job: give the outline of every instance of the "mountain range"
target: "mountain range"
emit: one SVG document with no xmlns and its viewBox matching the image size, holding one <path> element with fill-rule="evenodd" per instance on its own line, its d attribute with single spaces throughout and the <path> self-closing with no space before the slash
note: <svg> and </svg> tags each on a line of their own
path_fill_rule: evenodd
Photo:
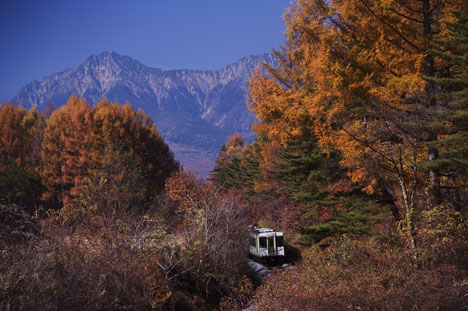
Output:
<svg viewBox="0 0 468 311">
<path fill-rule="evenodd" d="M 195 172 L 201 177 L 207 177 L 213 166 L 214 162 L 222 144 L 234 133 L 241 133 L 249 142 L 254 136 L 251 127 L 255 119 L 246 106 L 247 82 L 254 69 L 263 63 L 274 64 L 276 59 L 270 54 L 245 57 L 219 70 L 206 71 L 194 70 L 171 70 L 147 67 L 133 58 L 112 52 L 105 52 L 98 55 L 92 55 L 79 65 L 47 77 L 40 81 L 34 81 L 22 88 L 12 102 L 27 108 L 35 105 L 40 110 L 50 103 L 57 107 L 63 106 L 73 92 L 94 106 L 100 99 L 105 98 L 112 102 L 129 103 L 136 109 L 141 108 L 154 120 L 157 127 L 180 163 L 185 167 Z"/>
</svg>

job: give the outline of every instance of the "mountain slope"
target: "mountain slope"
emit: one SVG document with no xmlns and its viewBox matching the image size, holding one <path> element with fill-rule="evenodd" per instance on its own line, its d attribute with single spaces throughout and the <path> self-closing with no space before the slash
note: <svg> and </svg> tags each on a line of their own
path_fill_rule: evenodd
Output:
<svg viewBox="0 0 468 311">
<path fill-rule="evenodd" d="M 273 56 L 267 54 L 246 57 L 220 70 L 212 71 L 180 70 L 166 70 L 144 66 L 135 59 L 112 52 L 105 52 L 98 55 L 92 55 L 81 64 L 72 68 L 45 78 L 40 82 L 34 81 L 21 89 L 12 101 L 27 108 L 35 105 L 41 110 L 49 103 L 53 103 L 55 107 L 62 106 L 73 92 L 84 98 L 94 106 L 102 97 L 122 103 L 129 102 L 136 108 L 141 108 L 153 118 L 159 130 L 174 152 L 178 160 L 186 167 L 196 172 L 201 176 L 207 176 L 221 145 L 231 134 L 238 132 L 248 138 L 254 137 L 250 128 L 255 118 L 248 110 L 245 103 L 247 92 L 247 81 L 255 67 L 260 66 L 262 62 L 274 63 Z"/>
</svg>

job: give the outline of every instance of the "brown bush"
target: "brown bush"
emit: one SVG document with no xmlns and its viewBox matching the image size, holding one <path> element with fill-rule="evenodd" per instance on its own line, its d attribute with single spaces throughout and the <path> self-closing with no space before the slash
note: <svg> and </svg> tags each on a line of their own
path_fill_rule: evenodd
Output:
<svg viewBox="0 0 468 311">
<path fill-rule="evenodd" d="M 239 288 L 240 282 L 247 271 L 246 260 L 247 241 L 246 237 L 248 224 L 245 213 L 245 208 L 240 200 L 240 195 L 234 191 L 226 191 L 201 181 L 197 181 L 192 174 L 181 171 L 172 176 L 166 184 L 168 193 L 178 206 L 177 213 L 182 219 L 180 226 L 174 230 L 171 238 L 173 246 L 166 248 L 174 253 L 170 256 L 166 256 L 161 264 L 170 276 L 172 287 L 179 297 L 179 308 L 196 310 L 217 308 L 222 299 L 229 296 Z"/>
<path fill-rule="evenodd" d="M 262 310 L 468 310 L 468 271 L 454 265 L 444 265 L 417 267 L 411 260 L 411 255 L 401 240 L 399 247 L 392 246 L 378 237 L 367 238 L 361 241 L 354 241 L 345 237 L 332 243 L 329 248 L 322 250 L 318 247 L 311 248 L 306 254 L 304 262 L 294 268 L 270 277 L 266 283 L 260 287 L 253 302 L 257 311 Z M 399 238 L 394 237 L 392 244 Z"/>
<path fill-rule="evenodd" d="M 237 192 L 226 192 L 202 182 L 196 183 L 174 201 L 169 208 L 182 211 L 172 216 L 183 218 L 175 223 L 179 226 L 169 229 L 160 215 L 160 209 L 137 208 L 138 197 L 132 196 L 128 183 L 112 183 L 113 171 L 106 171 L 105 178 L 91 175 L 79 189 L 75 202 L 49 214 L 47 218 L 43 219 L 35 234 L 19 243 L 5 244 L 0 255 L 0 310 L 211 310 L 220 306 L 244 306 L 253 291 L 246 278 L 246 221 L 243 208 Z M 17 216 L 10 231 L 15 231 L 18 226 Z"/>
<path fill-rule="evenodd" d="M 468 258 L 468 220 L 467 216 L 456 210 L 450 205 L 442 205 L 426 211 L 423 211 L 420 217 L 418 226 L 420 229 L 417 236 L 420 247 L 420 257 L 421 264 L 435 267 L 443 265 L 453 265 L 462 268 L 467 266 Z"/>
<path fill-rule="evenodd" d="M 159 233 L 157 226 L 149 221 L 126 214 L 121 214 L 118 221 L 105 221 L 96 215 L 81 215 L 79 226 L 60 225 L 58 219 L 60 215 L 53 216 L 43 223 L 44 236 L 36 238 L 21 246 L 11 247 L 3 252 L 0 267 L 0 310 L 153 310 L 161 309 L 168 301 L 171 295 L 164 273 L 156 264 L 158 254 L 155 242 Z"/>
<path fill-rule="evenodd" d="M 0 251 L 10 248 L 22 243 L 25 243 L 37 236 L 41 233 L 38 219 L 26 213 L 23 208 L 14 204 L 2 205 L 0 203 Z"/>
</svg>

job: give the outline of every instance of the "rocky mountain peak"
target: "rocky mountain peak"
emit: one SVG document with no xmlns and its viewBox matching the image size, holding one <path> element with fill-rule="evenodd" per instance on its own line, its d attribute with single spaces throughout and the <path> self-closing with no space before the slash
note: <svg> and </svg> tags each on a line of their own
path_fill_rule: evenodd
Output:
<svg viewBox="0 0 468 311">
<path fill-rule="evenodd" d="M 85 99 L 94 106 L 104 96 L 112 102 L 116 101 L 121 103 L 130 102 L 136 109 L 141 108 L 152 117 L 159 130 L 174 152 L 178 160 L 185 166 L 195 171 L 201 176 L 207 176 L 222 145 L 230 135 L 237 132 L 247 137 L 253 137 L 251 126 L 255 119 L 246 106 L 245 101 L 247 93 L 247 81 L 255 67 L 261 66 L 261 62 L 274 63 L 273 57 L 268 54 L 244 57 L 237 62 L 215 71 L 176 70 L 164 70 L 147 67 L 131 57 L 120 55 L 110 50 L 87 58 L 83 63 L 72 68 L 45 78 L 41 81 L 34 81 L 20 90 L 13 102 L 28 108 L 34 105 L 41 109 L 51 102 L 57 107 L 65 104 L 72 92 Z"/>
<path fill-rule="evenodd" d="M 144 66 L 139 62 L 135 59 L 131 57 L 118 54 L 112 51 L 107 51 L 96 55 L 92 55 L 87 58 L 80 66 L 92 68 L 100 68 L 104 67 L 113 68 L 118 67 L 125 68 L 138 69 L 142 69 Z"/>
</svg>

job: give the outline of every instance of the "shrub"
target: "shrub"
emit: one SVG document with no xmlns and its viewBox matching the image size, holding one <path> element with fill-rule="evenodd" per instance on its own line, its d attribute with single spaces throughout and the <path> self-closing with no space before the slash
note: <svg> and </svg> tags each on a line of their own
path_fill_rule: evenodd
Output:
<svg viewBox="0 0 468 311">
<path fill-rule="evenodd" d="M 304 262 L 294 268 L 272 276 L 259 289 L 253 302 L 258 310 L 468 310 L 468 305 L 468 272 L 459 267 L 442 265 L 430 267 L 417 267 L 410 261 L 411 256 L 401 239 L 399 247 L 391 246 L 381 237 L 372 237 L 356 241 L 344 237 L 335 241 L 324 250 L 314 246 L 306 252 Z"/>
<path fill-rule="evenodd" d="M 2 253 L 2 264 L 0 265 L 1 297 L 0 310 L 126 310 L 130 309 L 145 310 L 161 309 L 168 301 L 171 295 L 164 273 L 156 264 L 158 254 L 152 241 L 158 231 L 156 226 L 150 222 L 121 214 L 118 222 L 102 222 L 102 226 L 95 226 L 96 222 L 95 215 L 82 215 L 80 226 L 71 227 L 67 225 L 62 226 L 55 216 L 43 223 L 44 236 L 33 239 L 28 243 L 10 248 Z"/>
</svg>

